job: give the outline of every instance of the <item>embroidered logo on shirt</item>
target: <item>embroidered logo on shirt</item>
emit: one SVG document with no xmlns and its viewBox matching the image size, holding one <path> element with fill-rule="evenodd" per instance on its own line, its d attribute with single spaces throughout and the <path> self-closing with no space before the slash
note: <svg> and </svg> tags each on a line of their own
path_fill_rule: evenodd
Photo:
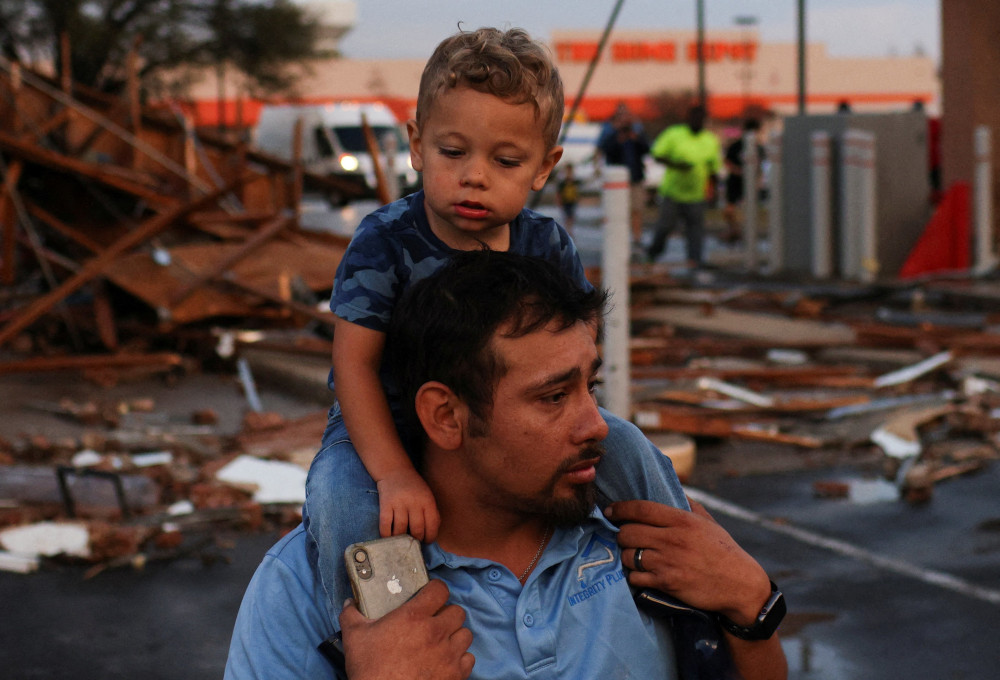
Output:
<svg viewBox="0 0 1000 680">
<path fill-rule="evenodd" d="M 615 563 L 617 559 L 614 550 L 615 545 L 595 534 L 591 539 L 581 557 L 588 560 L 579 565 L 577 572 L 577 578 L 583 588 L 567 597 L 570 606 L 574 606 L 604 592 L 607 587 L 624 579 L 624 572 L 621 568 L 603 575 L 603 577 L 587 585 L 587 571 L 605 565 Z"/>
</svg>

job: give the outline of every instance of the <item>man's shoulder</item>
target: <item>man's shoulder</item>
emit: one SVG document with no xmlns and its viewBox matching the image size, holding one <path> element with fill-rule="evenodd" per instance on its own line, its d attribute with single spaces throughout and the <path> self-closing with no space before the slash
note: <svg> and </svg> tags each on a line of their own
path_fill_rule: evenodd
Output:
<svg viewBox="0 0 1000 680">
<path fill-rule="evenodd" d="M 248 586 L 235 623 L 228 657 L 225 677 L 229 680 L 264 677 L 275 678 L 333 678 L 333 668 L 317 649 L 317 645 L 334 633 L 336 627 L 326 602 L 324 592 L 308 550 L 308 536 L 300 524 L 268 550 Z"/>
<path fill-rule="evenodd" d="M 312 589 L 312 582 L 316 579 L 315 565 L 309 556 L 308 545 L 308 535 L 303 525 L 299 523 L 297 527 L 278 540 L 266 553 L 261 565 L 262 570 L 277 570 L 282 572 L 285 576 L 292 575 L 307 589 Z"/>
</svg>

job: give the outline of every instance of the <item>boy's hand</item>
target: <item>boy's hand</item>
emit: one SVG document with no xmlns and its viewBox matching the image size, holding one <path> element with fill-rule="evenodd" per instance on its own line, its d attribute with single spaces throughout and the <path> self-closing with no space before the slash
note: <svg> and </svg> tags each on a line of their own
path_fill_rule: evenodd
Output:
<svg viewBox="0 0 1000 680">
<path fill-rule="evenodd" d="M 377 482 L 380 509 L 379 528 L 382 537 L 404 534 L 408 532 L 418 540 L 429 543 L 436 539 L 440 523 L 440 518 L 432 492 L 422 477 L 413 469 L 393 471 Z"/>
</svg>

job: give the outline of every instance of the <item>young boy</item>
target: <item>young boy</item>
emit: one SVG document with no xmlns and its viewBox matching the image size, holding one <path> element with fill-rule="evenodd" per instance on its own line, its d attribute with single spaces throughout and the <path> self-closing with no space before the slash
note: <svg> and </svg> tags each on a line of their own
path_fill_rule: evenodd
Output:
<svg viewBox="0 0 1000 680">
<path fill-rule="evenodd" d="M 583 288 L 590 288 L 573 241 L 555 221 L 524 208 L 530 190 L 541 190 L 563 151 L 556 144 L 565 104 L 561 79 L 546 50 L 521 30 L 482 29 L 454 34 L 438 46 L 425 67 L 419 86 L 416 120 L 407 122 L 413 167 L 422 173 L 423 190 L 376 210 L 361 222 L 336 274 L 331 309 L 337 316 L 333 345 L 331 383 L 337 394 L 323 442 L 308 474 L 303 523 L 316 547 L 320 576 L 334 612 L 350 594 L 342 553 L 353 542 L 408 532 L 425 543 L 435 540 L 440 518 L 433 497 L 408 454 L 396 427 L 401 421 L 400 394 L 379 372 L 386 330 L 395 303 L 410 286 L 434 272 L 457 251 L 487 248 L 536 256 L 554 262 Z M 602 410 L 610 431 L 597 489 L 609 499 L 664 498 L 680 489 L 669 463 L 633 425 Z"/>
</svg>

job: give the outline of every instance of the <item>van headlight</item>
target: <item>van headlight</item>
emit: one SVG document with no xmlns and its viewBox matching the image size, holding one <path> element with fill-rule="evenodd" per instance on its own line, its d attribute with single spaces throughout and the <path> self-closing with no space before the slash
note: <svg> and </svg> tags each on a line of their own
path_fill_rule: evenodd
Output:
<svg viewBox="0 0 1000 680">
<path fill-rule="evenodd" d="M 339 157 L 339 162 L 343 170 L 347 172 L 354 172 L 358 170 L 359 164 L 358 158 L 350 154 L 344 154 Z"/>
</svg>

